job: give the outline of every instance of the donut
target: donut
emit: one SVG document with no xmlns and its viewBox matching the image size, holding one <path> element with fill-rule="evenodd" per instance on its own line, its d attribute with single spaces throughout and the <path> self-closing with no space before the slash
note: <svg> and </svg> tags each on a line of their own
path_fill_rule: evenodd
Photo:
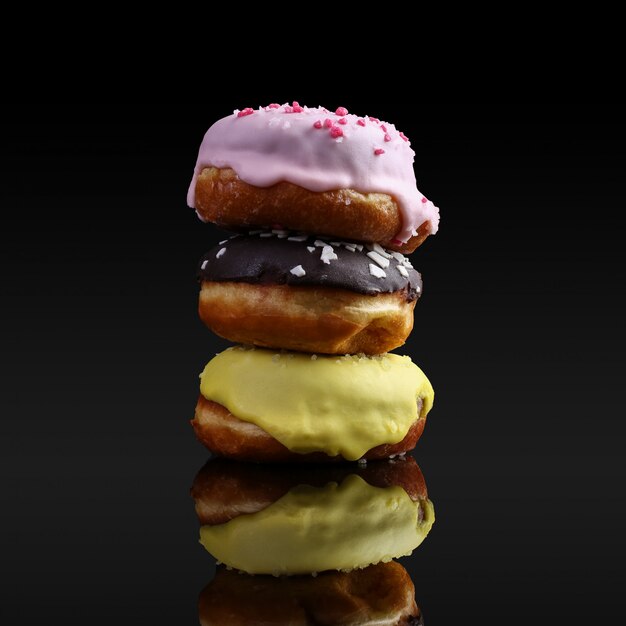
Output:
<svg viewBox="0 0 626 626">
<path fill-rule="evenodd" d="M 200 594 L 198 604 L 200 626 L 249 626 L 254 623 L 269 626 L 309 626 L 313 624 L 341 626 L 423 626 L 422 613 L 415 600 L 415 587 L 406 569 L 399 562 L 392 561 L 349 572 L 327 571 L 315 577 L 304 575 L 300 576 L 276 577 L 265 575 L 247 575 L 218 566 L 215 576 Z"/>
<path fill-rule="evenodd" d="M 428 495 L 422 474 L 414 458 L 408 457 L 372 463 L 363 468 L 360 464 L 329 466 L 320 474 L 314 470 L 245 464 L 219 459 L 210 459 L 195 477 L 191 490 L 200 525 L 200 542 L 211 555 L 226 566 L 251 574 L 298 575 L 334 570 L 350 571 L 408 555 L 424 541 L 435 520 L 434 507 Z"/>
<path fill-rule="evenodd" d="M 370 117 L 350 114 L 341 106 L 334 113 L 324 108 L 302 107 L 295 102 L 291 105 L 272 105 L 255 109 L 247 108 L 219 120 L 208 129 L 202 141 L 186 200 L 201 219 L 227 228 L 272 227 L 277 225 L 282 228 L 377 243 L 384 247 L 407 253 L 413 252 L 429 235 L 438 232 L 439 209 L 417 189 L 413 165 L 415 154 L 407 137 L 392 124 Z"/>
<path fill-rule="evenodd" d="M 414 502 L 427 498 L 428 492 L 423 473 L 414 458 L 408 455 L 400 455 L 392 459 L 371 463 L 315 464 L 295 464 L 287 465 L 242 463 L 231 459 L 211 457 L 195 475 L 190 492 L 195 504 L 196 515 L 201 525 L 216 525 L 223 524 L 241 515 L 256 513 L 276 502 L 295 486 L 304 484 L 320 489 L 330 482 L 340 483 L 351 474 L 356 474 L 372 486 L 383 488 L 393 485 L 400 486 Z"/>
<path fill-rule="evenodd" d="M 331 356 L 272 350 L 235 345 L 218 354 L 206 366 L 201 375 L 200 394 L 191 423 L 198 439 L 215 454 L 241 460 L 265 462 L 304 461 L 334 461 L 382 458 L 412 450 L 424 429 L 426 417 L 433 404 L 434 392 L 428 379 L 409 357 L 388 353 L 374 356 L 360 355 Z"/>
<path fill-rule="evenodd" d="M 336 241 L 275 229 L 231 238 L 221 242 L 201 259 L 198 269 L 200 283 L 199 314 L 204 323 L 216 334 L 236 343 L 316 353 L 338 354 L 355 353 L 378 354 L 390 351 L 403 345 L 413 326 L 413 310 L 422 290 L 421 276 L 401 253 L 386 250 L 377 244 L 362 244 L 350 241 Z"/>
</svg>

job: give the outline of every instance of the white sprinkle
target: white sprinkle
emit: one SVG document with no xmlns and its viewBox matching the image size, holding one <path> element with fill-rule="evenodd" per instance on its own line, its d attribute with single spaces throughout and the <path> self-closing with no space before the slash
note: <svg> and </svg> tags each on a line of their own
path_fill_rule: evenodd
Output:
<svg viewBox="0 0 626 626">
<path fill-rule="evenodd" d="M 330 241 L 332 242 L 329 242 L 331 246 L 335 247 L 339 247 L 341 244 L 341 242 L 334 241 Z"/>
<path fill-rule="evenodd" d="M 332 247 L 328 245 L 325 245 L 322 250 L 321 257 L 320 257 L 323 262 L 330 265 L 330 261 L 338 259 L 338 258 L 334 251 Z"/>
<path fill-rule="evenodd" d="M 252 230 L 248 231 L 248 234 L 251 235 L 256 235 L 262 233 L 263 231 L 262 229 L 258 229 L 256 230 Z"/>
<path fill-rule="evenodd" d="M 416 286 L 416 290 L 417 292 L 421 292 L 421 288 L 420 286 Z"/>
<path fill-rule="evenodd" d="M 312 354 L 310 358 L 311 358 L 312 362 L 313 361 L 317 360 L 318 356 L 316 354 Z"/>
<path fill-rule="evenodd" d="M 349 205 L 351 204 L 351 200 L 348 196 L 345 200 L 345 205 Z"/>
<path fill-rule="evenodd" d="M 379 254 L 384 257 L 388 259 L 391 258 L 391 254 L 387 252 L 384 248 L 377 243 L 374 243 L 372 249 Z"/>
<path fill-rule="evenodd" d="M 219 245 L 222 245 L 228 242 L 228 239 L 226 239 L 221 241 L 220 240 Z"/>
<path fill-rule="evenodd" d="M 204 260 L 201 265 L 201 268 L 203 271 L 208 263 L 208 260 Z"/>
<path fill-rule="evenodd" d="M 312 253 L 313 252 L 317 249 L 313 246 L 307 246 L 307 250 Z"/>
<path fill-rule="evenodd" d="M 291 236 L 287 237 L 288 241 L 303 242 L 307 240 L 308 236 L 309 235 L 299 235 L 295 236 Z"/>
<path fill-rule="evenodd" d="M 361 244 L 355 244 L 356 249 L 360 252 L 363 250 L 363 245 Z"/>
<path fill-rule="evenodd" d="M 273 233 L 269 232 L 261 232 L 260 235 L 260 237 L 265 238 L 272 237 L 273 235 Z"/>
<path fill-rule="evenodd" d="M 345 247 L 345 248 L 351 252 L 355 252 L 356 251 L 356 247 L 354 245 L 350 244 L 346 244 Z"/>
<path fill-rule="evenodd" d="M 237 115 L 238 114 L 240 110 L 238 109 L 234 109 L 233 111 L 233 115 Z"/>
<path fill-rule="evenodd" d="M 335 140 L 336 143 L 342 143 L 343 141 L 343 137 L 337 137 Z"/>
<path fill-rule="evenodd" d="M 358 464 L 364 466 L 362 465 L 367 465 L 367 460 L 363 458 L 357 460 Z"/>
<path fill-rule="evenodd" d="M 394 251 L 390 252 L 391 256 L 399 262 L 402 263 L 406 260 L 405 259 L 404 255 L 398 252 Z"/>
<path fill-rule="evenodd" d="M 216 255 L 216 258 L 219 258 L 225 254 L 226 250 L 226 248 L 221 248 Z"/>
<path fill-rule="evenodd" d="M 288 230 L 280 229 L 272 229 L 272 231 L 271 232 L 275 234 L 280 236 L 281 235 L 288 236 L 289 232 Z"/>
<path fill-rule="evenodd" d="M 290 273 L 298 277 L 303 277 L 306 273 L 302 266 L 303 265 L 299 265 L 297 266 L 296 266 L 290 270 Z"/>
<path fill-rule="evenodd" d="M 319 239 L 316 239 L 314 242 L 314 246 L 319 247 L 323 247 L 327 245 L 325 242 Z"/>
<path fill-rule="evenodd" d="M 412 236 L 416 236 L 418 235 L 418 231 L 416 229 L 412 229 L 411 234 Z"/>
<path fill-rule="evenodd" d="M 379 252 L 371 251 L 367 253 L 367 256 L 376 262 L 379 266 L 383 268 L 387 268 L 390 264 L 389 260 L 378 253 Z"/>
<path fill-rule="evenodd" d="M 397 269 L 399 270 L 400 274 L 406 278 L 408 278 L 409 275 L 407 269 L 402 265 L 397 265 Z"/>
<path fill-rule="evenodd" d="M 386 278 L 386 273 L 379 267 L 375 265 L 370 263 L 369 268 L 370 274 L 376 277 L 381 278 Z"/>
<path fill-rule="evenodd" d="M 231 240 L 240 236 L 238 233 L 236 234 L 235 234 L 229 237 L 229 240 Z"/>
</svg>

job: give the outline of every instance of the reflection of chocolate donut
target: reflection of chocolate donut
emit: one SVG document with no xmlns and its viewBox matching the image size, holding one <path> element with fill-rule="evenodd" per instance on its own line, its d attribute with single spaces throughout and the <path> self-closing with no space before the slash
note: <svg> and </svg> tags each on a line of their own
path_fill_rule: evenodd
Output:
<svg viewBox="0 0 626 626">
<path fill-rule="evenodd" d="M 409 357 L 389 353 L 375 356 L 357 355 L 318 355 L 235 346 L 220 353 L 211 359 L 201 374 L 200 395 L 192 424 L 200 441 L 215 454 L 241 460 L 260 461 L 300 461 L 376 459 L 411 450 L 422 432 L 434 399 L 432 386 L 423 372 Z"/>
<path fill-rule="evenodd" d="M 224 240 L 200 259 L 199 276 L 202 284 L 199 305 L 200 318 L 216 333 L 235 342 L 304 351 L 337 354 L 354 353 L 379 354 L 403 345 L 413 326 L 413 308 L 422 291 L 421 276 L 402 254 L 385 250 L 377 244 L 363 244 L 347 241 L 334 241 L 275 229 Z"/>
<path fill-rule="evenodd" d="M 428 235 L 438 232 L 439 210 L 417 190 L 413 163 L 415 154 L 407 137 L 390 124 L 371 117 L 358 117 L 341 107 L 333 113 L 323 108 L 309 108 L 294 104 L 241 110 L 218 121 L 208 129 L 201 144 L 187 200 L 202 219 L 228 227 L 282 227 L 337 237 L 373 242 L 406 252 L 412 252 Z"/>
<path fill-rule="evenodd" d="M 201 626 L 248 626 L 261 623 L 267 626 L 309 626 L 314 623 L 342 626 L 423 626 L 421 612 L 415 601 L 415 588 L 406 569 L 395 561 L 370 566 L 364 569 L 350 572 L 323 572 L 316 577 L 306 576 L 276 577 L 259 575 L 253 576 L 237 573 L 219 565 L 215 577 L 202 591 L 199 598 L 199 619 Z"/>
<path fill-rule="evenodd" d="M 359 464 L 327 466 L 318 471 L 308 467 L 260 466 L 219 459 L 210 459 L 195 477 L 191 490 L 200 524 L 200 542 L 218 561 L 241 571 L 257 574 L 295 575 L 334 570 L 347 571 L 390 560 L 408 554 L 423 542 L 435 521 L 434 508 L 428 496 L 424 479 L 413 457 L 401 458 L 371 463 L 364 467 Z"/>
</svg>

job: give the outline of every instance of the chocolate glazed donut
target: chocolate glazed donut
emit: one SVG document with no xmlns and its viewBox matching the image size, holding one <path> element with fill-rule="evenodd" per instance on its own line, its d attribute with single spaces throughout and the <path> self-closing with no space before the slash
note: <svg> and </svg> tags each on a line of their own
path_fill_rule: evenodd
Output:
<svg viewBox="0 0 626 626">
<path fill-rule="evenodd" d="M 376 244 L 368 245 L 350 241 L 337 241 L 276 229 L 272 231 L 256 231 L 224 240 L 201 259 L 198 272 L 200 283 L 199 314 L 204 323 L 215 333 L 233 342 L 315 353 L 340 354 L 352 353 L 381 354 L 403 345 L 413 326 L 413 310 L 422 290 L 421 276 L 401 253 L 388 251 Z"/>
</svg>

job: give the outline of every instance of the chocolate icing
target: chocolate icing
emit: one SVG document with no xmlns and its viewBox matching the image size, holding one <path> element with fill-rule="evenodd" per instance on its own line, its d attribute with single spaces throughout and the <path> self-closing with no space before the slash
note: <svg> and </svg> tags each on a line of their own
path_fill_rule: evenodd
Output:
<svg viewBox="0 0 626 626">
<path fill-rule="evenodd" d="M 276 231 L 267 236 L 270 230 L 247 235 L 237 235 L 219 244 L 203 256 L 198 267 L 199 280 L 218 282 L 244 282 L 252 284 L 285 284 L 294 286 L 328 287 L 345 289 L 367 295 L 405 291 L 408 302 L 415 300 L 421 295 L 422 285 L 421 275 L 410 264 L 407 258 L 397 253 L 391 253 L 370 245 L 347 241 L 333 242 L 332 251 L 327 249 L 325 254 L 322 244 L 332 246 L 329 240 L 310 235 L 303 241 L 292 241 L 287 237 L 298 236 L 284 231 Z M 379 277 L 371 274 L 370 265 L 384 272 L 386 277 Z M 300 266 L 306 274 L 299 276 L 289 271 Z M 388 267 L 381 267 L 376 259 L 388 259 Z M 329 254 L 338 256 L 324 263 L 322 256 Z M 361 246 L 362 250 L 351 251 L 345 246 Z M 374 260 L 366 255 L 373 251 Z"/>
</svg>

